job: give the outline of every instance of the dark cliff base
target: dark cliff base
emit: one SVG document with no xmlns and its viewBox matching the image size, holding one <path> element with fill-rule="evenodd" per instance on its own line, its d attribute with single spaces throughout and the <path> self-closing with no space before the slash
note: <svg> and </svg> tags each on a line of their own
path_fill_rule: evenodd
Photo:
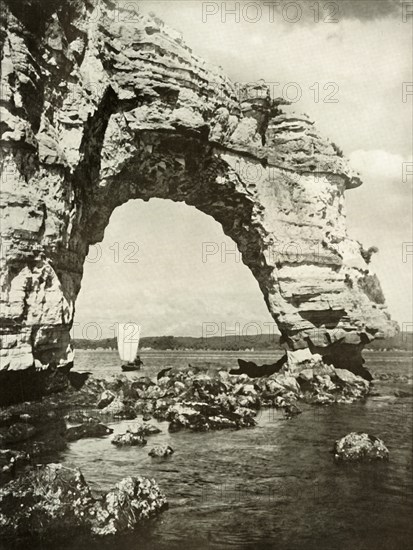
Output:
<svg viewBox="0 0 413 550">
<path fill-rule="evenodd" d="M 0 372 L 0 406 L 5 406 L 28 401 L 38 400 L 45 396 L 63 391 L 72 387 L 76 389 L 80 389 L 87 377 L 87 373 L 81 373 L 71 372 L 70 370 L 73 365 L 69 365 L 63 368 L 58 368 L 52 367 L 39 372 L 35 367 L 19 371 L 6 371 Z"/>
</svg>

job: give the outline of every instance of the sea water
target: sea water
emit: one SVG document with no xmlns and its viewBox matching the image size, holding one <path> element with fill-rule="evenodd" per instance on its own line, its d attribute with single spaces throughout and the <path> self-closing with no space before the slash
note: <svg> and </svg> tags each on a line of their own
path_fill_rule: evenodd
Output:
<svg viewBox="0 0 413 550">
<path fill-rule="evenodd" d="M 125 537 L 96 542 L 89 539 L 71 539 L 58 546 L 63 550 L 213 549 L 346 550 L 402 550 L 413 547 L 412 398 L 396 398 L 392 387 L 384 382 L 379 386 L 380 395 L 349 405 L 317 406 L 301 405 L 304 413 L 287 421 L 280 410 L 266 409 L 259 413 L 257 427 L 237 431 L 227 430 L 207 433 L 169 432 L 167 422 L 157 423 L 163 432 L 149 438 L 147 447 L 118 448 L 110 444 L 110 438 L 84 439 L 71 443 L 68 449 L 54 458 L 66 464 L 80 467 L 86 479 L 94 490 L 107 490 L 123 477 L 141 475 L 155 479 L 169 500 L 169 509 L 143 528 Z M 146 368 L 127 376 L 153 375 L 166 366 L 208 362 L 235 367 L 237 357 L 249 358 L 259 363 L 270 363 L 280 355 L 264 352 L 172 352 L 153 351 L 141 353 Z M 351 431 L 364 431 L 382 438 L 390 451 L 390 462 L 337 466 L 331 453 L 334 441 Z M 366 353 L 367 365 L 375 375 L 389 373 L 408 377 L 408 383 L 412 384 L 412 360 L 407 353 Z M 115 352 L 78 351 L 76 370 L 87 370 L 98 376 L 121 372 L 119 361 Z M 159 443 L 166 443 L 176 451 L 167 460 L 153 460 L 148 455 L 149 448 Z M 122 421 L 109 425 L 118 433 L 124 431 L 131 422 Z"/>
</svg>

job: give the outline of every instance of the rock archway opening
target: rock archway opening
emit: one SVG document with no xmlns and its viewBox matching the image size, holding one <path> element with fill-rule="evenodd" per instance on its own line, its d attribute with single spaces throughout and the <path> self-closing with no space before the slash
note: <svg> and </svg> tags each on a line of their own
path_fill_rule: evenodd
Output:
<svg viewBox="0 0 413 550">
<path fill-rule="evenodd" d="M 206 338 L 211 336 L 246 337 L 263 334 L 270 336 L 276 332 L 276 326 L 269 313 L 256 280 L 242 261 L 242 256 L 235 242 L 224 234 L 221 226 L 211 217 L 184 203 L 161 199 L 152 199 L 147 202 L 140 200 L 131 200 L 115 208 L 105 229 L 103 240 L 91 246 L 85 260 L 80 291 L 76 301 L 74 321 L 71 333 L 75 344 L 77 340 L 89 340 L 92 347 L 95 340 L 115 337 L 116 323 L 134 321 L 142 325 L 142 336 L 186 336 Z"/>
</svg>

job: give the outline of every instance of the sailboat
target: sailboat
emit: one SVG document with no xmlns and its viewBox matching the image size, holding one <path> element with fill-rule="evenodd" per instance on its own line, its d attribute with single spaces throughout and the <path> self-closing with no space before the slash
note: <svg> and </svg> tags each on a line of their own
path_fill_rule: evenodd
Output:
<svg viewBox="0 0 413 550">
<path fill-rule="evenodd" d="M 143 363 L 140 358 L 138 351 L 141 331 L 141 326 L 131 322 L 127 323 L 121 324 L 118 325 L 118 335 L 117 339 L 119 356 L 123 363 L 121 367 L 123 371 L 130 371 L 139 370 Z"/>
</svg>

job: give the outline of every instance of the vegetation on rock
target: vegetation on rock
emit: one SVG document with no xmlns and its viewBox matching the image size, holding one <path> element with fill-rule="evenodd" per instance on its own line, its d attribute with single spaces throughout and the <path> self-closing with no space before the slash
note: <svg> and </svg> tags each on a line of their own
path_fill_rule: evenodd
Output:
<svg viewBox="0 0 413 550">
<path fill-rule="evenodd" d="M 372 301 L 378 304 L 384 304 L 385 300 L 384 296 L 378 277 L 374 274 L 366 274 L 358 280 L 359 287 L 361 288 Z"/>
<path fill-rule="evenodd" d="M 370 263 L 373 255 L 379 252 L 379 251 L 378 247 L 374 246 L 369 247 L 367 250 L 361 245 L 360 252 L 363 258 L 366 262 L 368 264 Z"/>
</svg>

